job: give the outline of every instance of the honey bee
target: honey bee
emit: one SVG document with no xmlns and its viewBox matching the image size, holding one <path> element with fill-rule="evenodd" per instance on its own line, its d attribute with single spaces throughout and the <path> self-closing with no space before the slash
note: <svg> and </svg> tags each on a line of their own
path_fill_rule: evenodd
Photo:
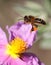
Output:
<svg viewBox="0 0 51 65">
<path fill-rule="evenodd" d="M 46 25 L 46 23 L 43 19 L 37 18 L 33 16 L 29 15 L 30 16 L 24 16 L 24 23 L 31 23 L 32 27 L 32 32 L 34 28 L 34 26 L 37 28 L 39 24 Z"/>
</svg>

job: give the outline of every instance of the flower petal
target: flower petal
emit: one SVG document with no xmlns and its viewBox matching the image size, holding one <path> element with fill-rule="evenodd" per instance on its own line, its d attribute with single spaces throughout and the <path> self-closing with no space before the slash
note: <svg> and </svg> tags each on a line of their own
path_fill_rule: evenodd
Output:
<svg viewBox="0 0 51 65">
<path fill-rule="evenodd" d="M 11 65 L 26 65 L 28 64 L 19 58 L 16 59 L 12 60 Z"/>
<path fill-rule="evenodd" d="M 5 52 L 6 48 L 3 46 L 1 47 L 0 48 L 0 64 L 3 63 L 8 56 L 8 55 L 5 54 Z"/>
<path fill-rule="evenodd" d="M 21 57 L 22 60 L 28 64 L 26 65 L 44 65 L 35 54 L 31 53 L 23 53 Z"/>
<path fill-rule="evenodd" d="M 8 43 L 5 32 L 0 28 L 0 45 L 6 45 Z"/>
<path fill-rule="evenodd" d="M 20 28 L 23 23 L 24 22 L 19 21 L 19 22 L 13 25 L 9 28 L 7 25 L 6 28 L 8 30 L 9 36 L 9 40 L 13 40 L 15 37 L 14 38 L 15 33 L 18 34 L 16 33 L 19 28 Z"/>
<path fill-rule="evenodd" d="M 32 28 L 31 24 L 23 24 L 17 32 L 18 34 L 16 35 L 19 35 L 25 42 L 30 34 L 31 28 Z"/>
<path fill-rule="evenodd" d="M 7 42 L 8 44 L 5 32 L 0 28 L 0 63 L 2 63 L 2 60 L 3 62 L 6 57 L 5 52 L 4 54 L 5 50 L 5 46 L 7 45 Z"/>
<path fill-rule="evenodd" d="M 27 43 L 27 47 L 29 47 L 30 48 L 33 44 L 34 41 L 35 43 L 37 32 L 38 31 L 32 31 L 29 36 L 27 40 L 26 39 Z"/>
</svg>

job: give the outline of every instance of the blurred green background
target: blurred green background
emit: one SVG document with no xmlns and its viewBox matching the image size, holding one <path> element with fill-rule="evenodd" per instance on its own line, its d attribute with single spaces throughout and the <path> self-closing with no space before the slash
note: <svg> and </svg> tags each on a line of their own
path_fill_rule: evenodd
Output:
<svg viewBox="0 0 51 65">
<path fill-rule="evenodd" d="M 38 34 L 37 39 L 35 43 L 31 49 L 27 51 L 29 51 L 35 53 L 45 64 L 46 65 L 51 65 L 51 0 L 0 0 L 0 25 L 4 30 L 7 34 L 6 28 L 5 30 L 6 25 L 10 25 L 9 26 L 16 22 L 20 21 L 18 20 L 20 19 L 26 15 L 33 15 L 33 16 L 41 18 L 45 20 L 47 24 L 46 26 L 39 26 L 38 30 Z M 8 37 L 8 34 L 7 35 Z"/>
</svg>

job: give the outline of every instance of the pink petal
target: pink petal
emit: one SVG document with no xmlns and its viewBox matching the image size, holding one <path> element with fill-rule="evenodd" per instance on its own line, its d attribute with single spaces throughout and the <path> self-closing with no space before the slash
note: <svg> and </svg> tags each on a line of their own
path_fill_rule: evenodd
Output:
<svg viewBox="0 0 51 65">
<path fill-rule="evenodd" d="M 0 28 L 0 62 L 1 64 L 3 60 L 4 61 L 7 56 L 5 54 L 5 47 L 8 42 L 7 41 L 6 35 L 4 31 Z"/>
<path fill-rule="evenodd" d="M 0 49 L 0 63 L 3 63 L 8 56 L 8 55 L 5 54 L 5 50 L 7 50 L 3 47 L 1 48 Z"/>
<path fill-rule="evenodd" d="M 6 45 L 8 43 L 7 40 L 5 32 L 0 28 L 0 47 L 2 45 Z"/>
<path fill-rule="evenodd" d="M 26 62 L 23 61 L 19 58 L 15 59 L 13 59 L 11 63 L 11 65 L 26 65 Z"/>
<path fill-rule="evenodd" d="M 32 27 L 31 24 L 23 24 L 17 32 L 20 37 L 25 41 L 26 41 L 30 33 Z"/>
<path fill-rule="evenodd" d="M 30 47 L 34 44 L 32 43 L 35 42 L 37 33 L 37 31 L 32 31 L 28 37 L 27 40 L 27 46 Z"/>
</svg>

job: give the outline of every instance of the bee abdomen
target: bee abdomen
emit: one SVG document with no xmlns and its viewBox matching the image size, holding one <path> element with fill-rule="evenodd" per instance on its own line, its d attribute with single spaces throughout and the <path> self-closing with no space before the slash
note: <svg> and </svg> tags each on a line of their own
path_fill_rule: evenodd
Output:
<svg viewBox="0 0 51 65">
<path fill-rule="evenodd" d="M 38 21 L 36 22 L 44 25 L 46 25 L 46 23 L 43 19 L 37 18 L 34 20 Z"/>
</svg>

